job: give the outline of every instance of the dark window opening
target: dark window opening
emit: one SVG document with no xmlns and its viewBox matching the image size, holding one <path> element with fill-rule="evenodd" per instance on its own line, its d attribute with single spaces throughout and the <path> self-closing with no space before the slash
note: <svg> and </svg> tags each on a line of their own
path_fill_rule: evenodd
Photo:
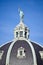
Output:
<svg viewBox="0 0 43 65">
<path fill-rule="evenodd" d="M 18 32 L 16 32 L 16 37 L 18 37 Z"/>
<path fill-rule="evenodd" d="M 26 50 L 23 51 L 26 52 Z"/>
<path fill-rule="evenodd" d="M 20 51 L 20 55 L 22 55 L 22 51 Z"/>
<path fill-rule="evenodd" d="M 20 31 L 20 37 L 23 37 L 23 31 Z"/>
<path fill-rule="evenodd" d="M 25 32 L 25 38 L 27 38 L 27 32 Z"/>
</svg>

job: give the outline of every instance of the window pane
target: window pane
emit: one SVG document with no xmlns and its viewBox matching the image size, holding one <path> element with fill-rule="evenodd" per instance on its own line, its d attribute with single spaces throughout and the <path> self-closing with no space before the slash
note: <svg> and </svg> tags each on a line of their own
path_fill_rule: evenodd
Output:
<svg viewBox="0 0 43 65">
<path fill-rule="evenodd" d="M 27 32 L 25 32 L 25 38 L 27 38 Z"/>
<path fill-rule="evenodd" d="M 18 32 L 16 32 L 16 37 L 18 37 Z"/>
<path fill-rule="evenodd" d="M 23 31 L 20 31 L 20 37 L 23 37 Z"/>
<path fill-rule="evenodd" d="M 22 55 L 22 51 L 20 51 L 20 55 Z"/>
</svg>

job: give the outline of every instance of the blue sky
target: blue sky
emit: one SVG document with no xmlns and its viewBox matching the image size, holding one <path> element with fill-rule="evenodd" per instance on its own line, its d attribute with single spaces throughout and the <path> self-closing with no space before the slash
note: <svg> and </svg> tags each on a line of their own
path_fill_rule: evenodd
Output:
<svg viewBox="0 0 43 65">
<path fill-rule="evenodd" d="M 7 42 L 12 40 L 13 38 L 14 40 L 14 29 L 19 22 L 20 20 L 18 10 L 18 8 L 22 8 L 20 9 L 23 10 L 24 14 L 24 22 L 27 26 L 28 27 L 30 28 L 30 39 L 41 44 L 42 46 L 43 44 L 43 0 L 0 0 L 0 45 L 1 45 Z"/>
</svg>

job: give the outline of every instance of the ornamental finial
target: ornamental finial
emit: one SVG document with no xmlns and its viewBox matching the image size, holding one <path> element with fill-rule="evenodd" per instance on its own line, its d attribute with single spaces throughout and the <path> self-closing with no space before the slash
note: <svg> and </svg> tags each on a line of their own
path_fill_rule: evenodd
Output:
<svg viewBox="0 0 43 65">
<path fill-rule="evenodd" d="M 23 21 L 24 15 L 23 11 L 19 8 L 19 9 L 20 21 Z"/>
</svg>

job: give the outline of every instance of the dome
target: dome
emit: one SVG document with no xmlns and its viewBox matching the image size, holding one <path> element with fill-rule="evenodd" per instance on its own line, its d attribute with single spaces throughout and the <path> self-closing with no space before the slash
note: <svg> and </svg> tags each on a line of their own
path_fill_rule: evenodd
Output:
<svg viewBox="0 0 43 65">
<path fill-rule="evenodd" d="M 16 27 L 14 30 L 14 34 L 15 40 L 14 38 L 11 42 L 7 42 L 9 43 L 2 45 L 4 46 L 0 46 L 0 65 L 43 65 L 43 46 L 41 46 L 35 42 L 31 41 L 28 37 L 30 32 L 27 26 L 24 24 L 23 19 L 24 15 L 23 11 L 20 10 L 20 22 Z"/>
<path fill-rule="evenodd" d="M 32 50 L 31 47 L 27 41 L 23 39 L 22 40 L 16 40 L 16 42 L 13 41 L 9 42 L 8 43 L 0 47 L 0 55 L 1 55 L 1 51 L 4 51 L 3 55 L 1 56 L 1 59 L 0 59 L 0 65 L 7 65 L 6 62 L 7 61 L 7 63 L 8 63 L 8 60 L 7 59 L 9 59 L 9 63 L 10 63 L 10 65 L 28 65 L 29 64 L 29 65 L 35 65 L 33 64 L 34 61 L 33 61 L 34 59 L 33 58 Z M 36 65 L 43 65 L 43 58 L 42 59 L 40 53 L 38 52 L 43 51 L 43 47 L 40 46 L 40 45 L 38 45 L 36 42 L 32 42 L 32 41 L 30 41 L 30 44 L 32 44 L 32 46 L 34 48 L 35 54 L 36 55 L 37 63 Z M 19 53 L 20 53 L 20 56 L 17 56 L 18 55 L 18 49 L 20 52 Z M 23 54 L 25 54 L 25 55 L 22 55 L 21 50 L 22 50 Z M 8 51 L 10 52 L 10 56 L 9 56 Z M 10 51 L 11 46 L 12 46 L 11 52 Z M 7 55 L 8 55 L 8 57 L 10 57 L 10 59 L 9 58 L 7 58 Z M 14 45 L 12 46 L 12 44 Z M 32 61 L 30 62 L 30 61 Z M 29 40 L 28 41 L 29 41 Z M 14 44 L 13 43 L 14 43 Z M 21 56 L 22 55 L 22 56 Z M 9 65 L 9 64 L 8 64 Z"/>
</svg>

